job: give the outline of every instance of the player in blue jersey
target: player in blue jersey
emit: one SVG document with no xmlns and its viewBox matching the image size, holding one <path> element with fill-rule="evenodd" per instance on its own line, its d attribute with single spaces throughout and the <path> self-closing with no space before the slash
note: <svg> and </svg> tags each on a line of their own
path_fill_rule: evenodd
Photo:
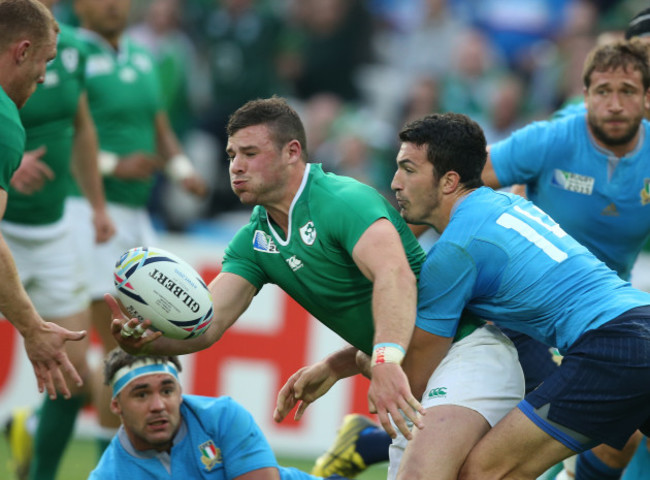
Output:
<svg viewBox="0 0 650 480">
<path fill-rule="evenodd" d="M 467 458 L 459 476 L 462 480 L 509 478 L 534 479 L 562 459 L 602 443 L 621 449 L 635 429 L 650 430 L 650 294 L 634 289 L 575 240 L 538 207 L 520 197 L 478 186 L 486 158 L 484 134 L 477 124 L 461 114 L 433 115 L 411 123 L 400 132 L 401 146 L 397 159 L 398 169 L 392 183 L 403 218 L 411 223 L 432 225 L 442 235 L 428 255 L 421 272 L 415 333 L 403 365 L 415 392 L 425 377 L 419 366 L 428 364 L 429 343 L 452 331 L 463 308 L 487 320 L 526 334 L 550 346 L 556 346 L 565 357 L 559 368 L 479 441 Z"/>
<path fill-rule="evenodd" d="M 567 116 L 552 122 L 537 122 L 517 131 L 508 139 L 491 146 L 483 176 L 486 185 L 496 188 L 517 183 L 526 185 L 528 197 L 561 224 L 565 230 L 625 279 L 629 279 L 631 269 L 650 233 L 650 164 L 645 160 L 650 154 L 650 123 L 641 120 L 649 111 L 646 105 L 650 78 L 646 46 L 638 40 L 596 47 L 585 60 L 584 75 L 586 111 L 581 114 Z M 605 446 L 597 447 L 592 454 L 578 458 L 578 469 L 601 470 L 601 474 L 589 478 L 618 479 L 640 440 L 640 435 L 634 435 L 622 453 Z M 533 388 L 554 371 L 555 364 L 551 362 L 547 346 L 536 343 L 522 334 L 509 334 L 517 345 L 528 382 Z"/>
<path fill-rule="evenodd" d="M 133 356 L 116 347 L 105 359 L 105 381 L 113 390 L 111 409 L 123 421 L 119 431 L 103 454 L 98 465 L 89 476 L 90 480 L 191 479 L 201 478 L 217 480 L 314 480 L 318 478 L 293 468 L 279 467 L 270 446 L 249 412 L 231 398 L 227 397 L 214 398 L 183 394 L 178 374 L 182 370 L 178 358 L 173 356 Z M 336 476 L 330 479 L 344 479 L 344 477 Z"/>
</svg>

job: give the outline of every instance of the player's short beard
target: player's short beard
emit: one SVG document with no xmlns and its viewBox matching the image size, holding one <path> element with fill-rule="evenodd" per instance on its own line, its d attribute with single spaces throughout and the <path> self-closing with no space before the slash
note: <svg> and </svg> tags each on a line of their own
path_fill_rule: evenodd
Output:
<svg viewBox="0 0 650 480">
<path fill-rule="evenodd" d="M 632 126 L 621 136 L 617 137 L 613 137 L 609 135 L 599 126 L 597 122 L 593 120 L 591 116 L 588 116 L 588 122 L 592 133 L 596 139 L 605 145 L 614 147 L 626 144 L 633 140 L 637 133 L 640 125 L 640 118 L 638 122 L 634 121 Z"/>
</svg>

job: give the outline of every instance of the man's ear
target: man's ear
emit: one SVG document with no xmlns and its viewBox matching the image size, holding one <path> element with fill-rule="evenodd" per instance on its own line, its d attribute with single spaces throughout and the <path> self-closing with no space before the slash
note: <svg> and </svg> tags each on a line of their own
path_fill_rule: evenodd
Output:
<svg viewBox="0 0 650 480">
<path fill-rule="evenodd" d="M 287 150 L 290 159 L 290 163 L 295 163 L 301 160 L 302 151 L 302 147 L 299 141 L 294 139 L 289 142 L 285 147 Z"/>
<path fill-rule="evenodd" d="M 111 400 L 110 407 L 111 412 L 116 415 L 119 416 L 121 415 L 121 408 L 118 401 L 116 397 Z"/>
<path fill-rule="evenodd" d="M 457 190 L 460 183 L 460 175 L 456 172 L 452 170 L 445 173 L 441 181 L 440 186 L 444 194 L 450 194 Z"/>
<path fill-rule="evenodd" d="M 18 65 L 21 65 L 27 59 L 32 46 L 32 42 L 28 40 L 22 40 L 16 43 L 15 43 L 12 50 L 14 62 Z"/>
</svg>

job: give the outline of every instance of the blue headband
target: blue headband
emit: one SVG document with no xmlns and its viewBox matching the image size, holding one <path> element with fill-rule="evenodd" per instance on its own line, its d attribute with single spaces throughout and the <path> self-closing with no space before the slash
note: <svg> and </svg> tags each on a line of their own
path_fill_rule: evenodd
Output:
<svg viewBox="0 0 650 480">
<path fill-rule="evenodd" d="M 127 384 L 139 377 L 152 374 L 161 373 L 169 374 L 178 380 L 178 373 L 174 364 L 170 362 L 161 363 L 149 358 L 136 361 L 130 365 L 120 368 L 114 375 L 111 384 L 113 391 L 112 397 L 115 398 Z"/>
</svg>

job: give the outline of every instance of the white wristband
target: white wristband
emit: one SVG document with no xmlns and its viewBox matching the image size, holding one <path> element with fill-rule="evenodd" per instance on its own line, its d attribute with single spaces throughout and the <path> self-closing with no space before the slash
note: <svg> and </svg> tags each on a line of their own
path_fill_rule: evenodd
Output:
<svg viewBox="0 0 650 480">
<path fill-rule="evenodd" d="M 113 174 L 119 162 L 119 156 L 115 153 L 104 151 L 100 151 L 98 154 L 98 167 L 101 175 L 106 176 Z"/>
<path fill-rule="evenodd" d="M 395 343 L 381 343 L 374 346 L 371 361 L 371 367 L 386 363 L 392 363 L 401 364 L 405 354 L 404 348 Z"/>
<path fill-rule="evenodd" d="M 195 173 L 195 169 L 189 158 L 183 154 L 178 154 L 169 159 L 165 168 L 165 172 L 168 177 L 174 181 L 181 181 L 194 175 Z"/>
</svg>

